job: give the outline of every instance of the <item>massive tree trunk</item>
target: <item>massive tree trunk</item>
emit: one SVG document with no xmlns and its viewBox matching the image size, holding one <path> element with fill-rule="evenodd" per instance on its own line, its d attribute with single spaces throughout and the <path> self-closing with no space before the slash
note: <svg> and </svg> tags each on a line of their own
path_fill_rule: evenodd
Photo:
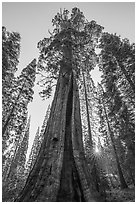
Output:
<svg viewBox="0 0 137 204">
<path fill-rule="evenodd" d="M 34 202 L 32 201 L 41 202 L 70 201 L 97 201 L 99 197 L 91 180 L 85 158 L 84 153 L 82 138 L 82 134 L 80 112 L 80 108 L 78 91 L 74 73 L 72 71 L 64 75 L 64 72 L 60 72 L 59 78 L 57 84 L 54 99 L 52 104 L 50 116 L 44 134 L 44 140 L 42 144 L 41 149 L 34 166 L 29 175 L 25 186 L 20 196 L 16 201 L 23 202 Z"/>
</svg>

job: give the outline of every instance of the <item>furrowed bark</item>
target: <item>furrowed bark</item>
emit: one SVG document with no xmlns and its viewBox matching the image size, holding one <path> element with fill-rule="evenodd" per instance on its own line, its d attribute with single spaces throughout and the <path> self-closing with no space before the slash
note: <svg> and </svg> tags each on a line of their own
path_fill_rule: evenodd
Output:
<svg viewBox="0 0 137 204">
<path fill-rule="evenodd" d="M 19 197 L 16 201 L 23 202 L 34 202 L 32 201 L 41 202 L 69 201 L 96 201 L 99 197 L 99 195 L 91 184 L 91 182 L 87 164 L 85 159 L 82 138 L 82 134 L 80 114 L 80 108 L 78 92 L 75 78 L 71 71 L 67 78 L 64 79 L 63 75 L 61 73 L 58 81 L 55 95 L 46 129 L 44 134 L 45 136 L 40 152 L 33 169 L 30 173 L 23 191 Z"/>
</svg>

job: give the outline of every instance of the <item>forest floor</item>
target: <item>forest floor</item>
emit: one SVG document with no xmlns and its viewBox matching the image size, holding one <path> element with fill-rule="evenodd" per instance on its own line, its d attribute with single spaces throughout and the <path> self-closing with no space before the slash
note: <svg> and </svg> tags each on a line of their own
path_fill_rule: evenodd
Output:
<svg viewBox="0 0 137 204">
<path fill-rule="evenodd" d="M 106 198 L 107 202 L 135 202 L 135 187 L 132 186 L 126 189 L 120 190 L 122 189 L 112 189 L 110 192 L 110 190 L 106 192 L 107 196 Z"/>
</svg>

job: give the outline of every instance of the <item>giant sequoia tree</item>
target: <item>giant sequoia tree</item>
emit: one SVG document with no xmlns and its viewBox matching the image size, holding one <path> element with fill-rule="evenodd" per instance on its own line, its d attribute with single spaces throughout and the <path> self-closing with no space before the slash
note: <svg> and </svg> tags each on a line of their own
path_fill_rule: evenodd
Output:
<svg viewBox="0 0 137 204">
<path fill-rule="evenodd" d="M 39 71 L 45 71 L 48 73 L 45 80 L 46 88 L 42 93 L 50 96 L 53 84 L 53 83 L 57 78 L 57 84 L 49 118 L 44 134 L 44 139 L 40 151 L 33 168 L 29 175 L 25 186 L 22 192 L 16 201 L 28 201 L 30 202 L 35 201 L 39 202 L 46 201 L 97 201 L 100 197 L 94 184 L 90 177 L 88 167 L 85 159 L 83 145 L 80 112 L 79 94 L 78 92 L 77 81 L 80 71 L 82 62 L 85 61 L 90 63 L 93 59 L 94 45 L 102 29 L 102 26 L 97 25 L 95 21 L 87 22 L 82 12 L 78 8 L 73 8 L 70 16 L 66 9 L 62 13 L 58 13 L 52 21 L 55 28 L 52 33 L 50 38 L 46 38 L 39 42 L 38 46 L 40 50 L 39 65 Z"/>
</svg>

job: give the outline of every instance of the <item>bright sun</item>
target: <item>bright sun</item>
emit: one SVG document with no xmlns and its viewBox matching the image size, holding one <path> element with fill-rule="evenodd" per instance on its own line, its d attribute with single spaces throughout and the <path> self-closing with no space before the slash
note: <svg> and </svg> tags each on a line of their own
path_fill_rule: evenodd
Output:
<svg viewBox="0 0 137 204">
<path fill-rule="evenodd" d="M 95 151 L 95 153 L 99 153 L 100 152 L 98 148 L 96 146 Z"/>
</svg>

